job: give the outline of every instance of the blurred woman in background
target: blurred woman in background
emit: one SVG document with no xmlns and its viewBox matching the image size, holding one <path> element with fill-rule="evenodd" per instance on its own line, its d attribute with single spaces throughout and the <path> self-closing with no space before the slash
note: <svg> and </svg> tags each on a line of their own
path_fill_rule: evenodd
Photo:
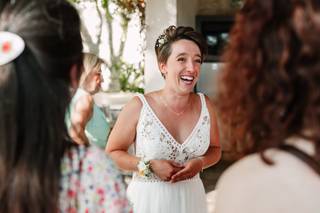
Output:
<svg viewBox="0 0 320 213">
<path fill-rule="evenodd" d="M 230 141 L 245 144 L 244 157 L 224 172 L 217 185 L 216 213 L 268 213 L 272 212 L 309 213 L 319 212 L 320 206 L 318 195 L 320 188 L 320 53 L 320 1 L 312 0 L 247 0 L 237 15 L 234 27 L 231 32 L 230 42 L 224 55 L 225 66 L 221 73 L 218 104 L 220 111 L 221 122 L 224 132 L 231 132 Z"/>
<path fill-rule="evenodd" d="M 82 74 L 80 78 L 79 87 L 76 91 L 71 101 L 66 117 L 66 121 L 70 135 L 74 142 L 81 144 L 89 144 L 97 146 L 103 149 L 105 149 L 106 144 L 110 129 L 109 124 L 103 112 L 94 102 L 93 95 L 97 93 L 101 88 L 102 76 L 101 71 L 104 61 L 95 55 L 90 53 L 84 53 L 83 66 L 83 70 Z"/>
<path fill-rule="evenodd" d="M 111 162 L 101 150 L 95 147 L 74 146 L 70 141 L 64 121 L 66 109 L 70 101 L 69 88 L 71 84 L 76 89 L 82 63 L 82 42 L 80 34 L 80 19 L 76 10 L 65 0 L 54 1 L 50 0 L 21 0 L 17 1 L 0 1 L 0 8 L 0 212 L 28 213 L 59 212 L 130 212 L 121 177 Z"/>
</svg>

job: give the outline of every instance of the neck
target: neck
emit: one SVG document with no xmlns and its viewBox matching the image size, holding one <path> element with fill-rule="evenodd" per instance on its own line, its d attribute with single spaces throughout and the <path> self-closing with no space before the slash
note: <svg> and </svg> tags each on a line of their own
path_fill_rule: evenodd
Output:
<svg viewBox="0 0 320 213">
<path fill-rule="evenodd" d="M 185 106 L 189 101 L 191 94 L 192 93 L 178 94 L 171 91 L 166 90 L 162 90 L 160 95 L 166 100 L 168 104 L 178 107 L 181 106 Z"/>
<path fill-rule="evenodd" d="M 82 86 L 78 87 L 89 95 L 93 95 L 96 93 L 94 92 L 90 92 L 86 87 Z"/>
<path fill-rule="evenodd" d="M 172 112 L 178 116 L 183 114 L 189 107 L 190 103 L 191 93 L 185 94 L 179 95 L 181 94 L 175 94 L 169 91 L 162 90 L 160 94 L 160 102 L 167 108 Z"/>
</svg>

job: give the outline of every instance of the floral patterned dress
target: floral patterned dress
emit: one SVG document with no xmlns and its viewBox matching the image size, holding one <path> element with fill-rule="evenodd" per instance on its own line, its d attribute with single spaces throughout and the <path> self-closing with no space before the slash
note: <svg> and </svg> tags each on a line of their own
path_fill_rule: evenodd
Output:
<svg viewBox="0 0 320 213">
<path fill-rule="evenodd" d="M 62 160 L 62 172 L 60 194 L 60 211 L 70 213 L 80 212 L 83 213 L 123 213 L 132 212 L 131 208 L 126 197 L 125 187 L 121 175 L 110 158 L 101 150 L 94 146 L 86 147 L 81 146 L 77 147 L 73 147 L 67 152 Z"/>
</svg>

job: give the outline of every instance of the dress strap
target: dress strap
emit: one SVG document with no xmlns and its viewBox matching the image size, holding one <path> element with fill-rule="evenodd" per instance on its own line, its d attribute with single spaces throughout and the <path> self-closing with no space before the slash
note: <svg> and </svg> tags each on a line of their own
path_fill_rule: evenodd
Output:
<svg viewBox="0 0 320 213">
<path fill-rule="evenodd" d="M 205 97 L 203 93 L 196 93 L 199 95 L 201 103 L 201 109 L 207 109 Z"/>
<path fill-rule="evenodd" d="M 136 94 L 136 95 L 140 100 L 143 104 L 143 106 L 149 105 L 148 104 L 144 95 L 142 94 Z"/>
<path fill-rule="evenodd" d="M 279 146 L 279 149 L 287 152 L 290 153 L 298 158 L 304 162 L 310 167 L 319 175 L 320 175 L 320 163 L 313 158 L 312 157 L 301 150 L 291 145 L 283 144 Z"/>
</svg>

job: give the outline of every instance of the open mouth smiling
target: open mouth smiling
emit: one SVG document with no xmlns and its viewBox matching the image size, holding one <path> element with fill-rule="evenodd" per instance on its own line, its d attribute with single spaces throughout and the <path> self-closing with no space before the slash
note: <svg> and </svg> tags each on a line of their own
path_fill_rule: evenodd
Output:
<svg viewBox="0 0 320 213">
<path fill-rule="evenodd" d="M 193 76 L 182 75 L 181 77 L 180 75 L 180 79 L 184 82 L 188 84 L 190 84 L 194 81 L 195 77 Z"/>
</svg>

